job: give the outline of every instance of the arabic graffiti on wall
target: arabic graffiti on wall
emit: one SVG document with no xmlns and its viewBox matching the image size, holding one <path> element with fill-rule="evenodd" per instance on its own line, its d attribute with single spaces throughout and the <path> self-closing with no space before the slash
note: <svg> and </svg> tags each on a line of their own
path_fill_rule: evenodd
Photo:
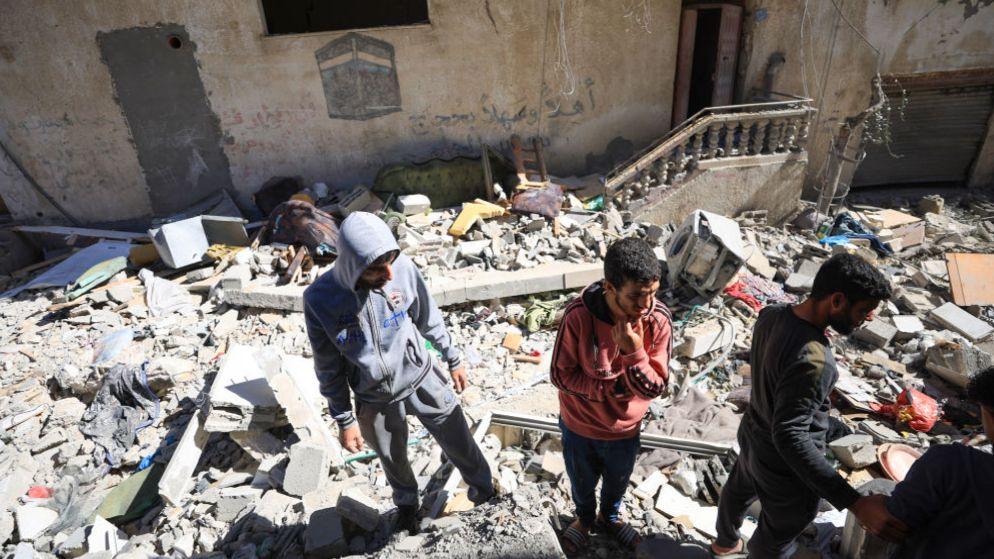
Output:
<svg viewBox="0 0 994 559">
<path fill-rule="evenodd" d="M 433 114 L 428 111 L 413 114 L 409 116 L 409 123 L 414 134 L 422 136 L 430 134 L 435 130 L 443 130 L 453 128 L 468 128 L 481 131 L 496 129 L 503 132 L 510 132 L 519 125 L 534 126 L 542 119 L 569 119 L 597 109 L 593 87 L 595 83 L 592 77 L 587 77 L 572 95 L 553 94 L 548 85 L 543 84 L 542 91 L 544 113 L 540 115 L 540 110 L 524 101 L 503 105 L 486 93 L 481 95 L 478 109 L 470 112 Z"/>
</svg>

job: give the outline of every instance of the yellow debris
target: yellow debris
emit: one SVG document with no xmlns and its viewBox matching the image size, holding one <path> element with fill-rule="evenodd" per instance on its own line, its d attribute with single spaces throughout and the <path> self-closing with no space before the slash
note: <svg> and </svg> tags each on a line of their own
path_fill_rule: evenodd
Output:
<svg viewBox="0 0 994 559">
<path fill-rule="evenodd" d="M 457 237 L 465 234 L 476 221 L 478 219 L 487 219 L 500 216 L 505 215 L 506 211 L 504 207 L 479 199 L 477 199 L 472 202 L 463 203 L 462 210 L 448 231 L 449 234 Z"/>
</svg>

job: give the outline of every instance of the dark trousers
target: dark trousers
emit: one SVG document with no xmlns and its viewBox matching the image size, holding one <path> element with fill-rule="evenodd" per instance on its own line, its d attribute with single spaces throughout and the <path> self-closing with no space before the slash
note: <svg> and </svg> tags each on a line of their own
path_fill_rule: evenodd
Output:
<svg viewBox="0 0 994 559">
<path fill-rule="evenodd" d="M 639 435 L 627 439 L 606 441 L 587 438 L 570 431 L 560 419 L 559 423 L 562 434 L 563 454 L 567 473 L 572 487 L 571 491 L 577 518 L 587 526 L 592 526 L 596 517 L 596 486 L 599 480 L 602 482 L 600 511 L 605 520 L 613 521 L 618 519 L 623 497 L 629 482 L 640 446 Z"/>
<path fill-rule="evenodd" d="M 741 449 L 740 455 L 721 492 L 718 515 L 716 544 L 725 547 L 733 547 L 741 537 L 739 530 L 744 520 L 747 509 L 758 497 L 762 509 L 757 529 L 748 544 L 749 557 L 757 559 L 788 559 L 798 547 L 795 540 L 815 517 L 818 511 L 819 497 L 791 472 L 776 452 L 764 452 L 760 457 L 740 428 L 738 439 Z"/>
</svg>

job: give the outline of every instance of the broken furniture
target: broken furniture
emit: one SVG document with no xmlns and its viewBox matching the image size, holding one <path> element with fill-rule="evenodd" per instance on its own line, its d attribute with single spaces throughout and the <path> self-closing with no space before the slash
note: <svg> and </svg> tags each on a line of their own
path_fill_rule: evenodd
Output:
<svg viewBox="0 0 994 559">
<path fill-rule="evenodd" d="M 165 224 L 157 228 L 150 229 L 149 234 L 162 260 L 171 268 L 181 268 L 202 262 L 210 246 L 215 244 L 240 247 L 250 246 L 249 240 L 244 225 L 247 221 L 241 218 L 221 216 L 199 216 Z"/>
</svg>

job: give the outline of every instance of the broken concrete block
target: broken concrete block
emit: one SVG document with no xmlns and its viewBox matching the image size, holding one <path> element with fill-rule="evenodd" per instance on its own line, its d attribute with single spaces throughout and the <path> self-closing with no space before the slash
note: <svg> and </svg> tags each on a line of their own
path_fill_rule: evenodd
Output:
<svg viewBox="0 0 994 559">
<path fill-rule="evenodd" d="M 59 517 L 59 512 L 42 506 L 26 505 L 20 505 L 14 511 L 16 520 L 18 536 L 21 541 L 33 541 L 44 533 Z"/>
<path fill-rule="evenodd" d="M 210 434 L 202 429 L 199 414 L 194 412 L 179 442 L 173 452 L 171 459 L 158 483 L 159 494 L 168 505 L 179 506 L 184 498 L 188 495 L 194 484 L 193 473 L 200 460 L 201 456 L 209 438 Z"/>
<path fill-rule="evenodd" d="M 297 515 L 294 510 L 301 500 L 270 489 L 263 496 L 253 511 L 257 518 L 256 523 L 263 532 L 274 527 L 284 527 L 290 518 L 296 519 Z"/>
<path fill-rule="evenodd" d="M 994 358 L 986 352 L 978 348 L 972 347 L 965 347 L 958 344 L 948 343 L 941 343 L 929 348 L 926 352 L 926 369 L 946 381 L 961 388 L 965 388 L 972 377 L 981 371 L 994 365 Z"/>
<path fill-rule="evenodd" d="M 302 442 L 309 442 L 323 447 L 328 454 L 331 466 L 337 467 L 344 464 L 341 445 L 321 416 L 317 404 L 312 397 L 321 395 L 315 383 L 316 377 L 313 371 L 313 363 L 309 360 L 294 356 L 282 357 L 269 349 L 255 352 L 255 361 L 263 371 L 272 392 L 285 411 L 287 418 L 296 431 Z"/>
<path fill-rule="evenodd" d="M 715 537 L 716 533 L 715 528 L 717 520 L 717 507 L 700 505 L 693 499 L 684 495 L 672 485 L 664 484 L 661 488 L 655 504 L 655 509 L 670 518 L 687 517 L 693 528 L 707 536 Z"/>
<path fill-rule="evenodd" d="M 633 492 L 635 496 L 644 499 L 650 499 L 654 498 L 662 485 L 668 481 L 666 477 L 660 470 L 654 470 L 651 474 L 636 487 Z"/>
<path fill-rule="evenodd" d="M 257 308 L 298 312 L 303 312 L 303 292 L 306 287 L 297 285 L 269 286 L 253 285 L 240 289 L 230 289 L 224 291 L 224 302 L 232 306 L 240 307 Z"/>
<path fill-rule="evenodd" d="M 214 274 L 214 267 L 205 267 L 192 270 L 186 273 L 185 278 L 186 283 L 192 283 L 205 280 L 213 276 Z"/>
<path fill-rule="evenodd" d="M 408 536 L 402 539 L 395 545 L 394 549 L 399 552 L 413 552 L 419 550 L 424 545 L 425 537 L 423 536 L 413 535 L 415 536 Z"/>
<path fill-rule="evenodd" d="M 318 489 L 324 484 L 328 477 L 331 465 L 331 449 L 322 445 L 306 442 L 299 442 L 290 447 L 289 458 L 283 484 L 283 490 L 292 495 L 301 496 Z"/>
<path fill-rule="evenodd" d="M 676 348 L 677 355 L 693 359 L 710 352 L 723 348 L 734 341 L 732 329 L 725 326 L 718 319 L 713 319 L 686 329 L 683 334 L 684 342 Z"/>
<path fill-rule="evenodd" d="M 280 454 L 285 450 L 283 442 L 268 431 L 235 431 L 229 433 L 230 438 L 235 442 L 247 453 L 254 459 L 261 462 L 263 459 Z"/>
<path fill-rule="evenodd" d="M 428 196 L 422 194 L 400 195 L 397 200 L 397 208 L 404 216 L 424 213 L 431 210 L 431 202 Z"/>
<path fill-rule="evenodd" d="M 896 315 L 891 318 L 897 331 L 895 337 L 899 341 L 905 341 L 915 337 L 926 328 L 920 319 L 916 316 L 910 315 Z"/>
<path fill-rule="evenodd" d="M 867 467 L 877 462 L 876 451 L 872 436 L 864 434 L 851 434 L 836 440 L 829 443 L 829 447 L 835 456 L 846 466 L 851 469 L 859 469 Z"/>
<path fill-rule="evenodd" d="M 563 454 L 560 452 L 546 452 L 542 458 L 541 468 L 545 475 L 557 479 L 565 472 L 565 464 Z"/>
<path fill-rule="evenodd" d="M 349 547 L 345 537 L 340 515 L 335 508 L 325 508 L 315 512 L 310 516 L 304 534 L 304 548 L 305 556 L 309 558 L 319 558 L 339 556 L 348 552 Z"/>
<path fill-rule="evenodd" d="M 968 313 L 951 301 L 930 311 L 930 316 L 945 327 L 958 332 L 974 343 L 984 340 L 994 332 L 994 327 Z"/>
<path fill-rule="evenodd" d="M 93 525 L 89 528 L 86 540 L 88 553 L 94 553 L 109 552 L 115 555 L 121 551 L 124 546 L 128 543 L 128 537 L 126 533 L 98 515 L 94 519 Z"/>
<path fill-rule="evenodd" d="M 216 506 L 216 517 L 218 521 L 225 522 L 230 522 L 236 519 L 246 509 L 253 510 L 261 498 L 263 493 L 261 489 L 250 487 L 228 487 L 220 490 Z"/>
<path fill-rule="evenodd" d="M 871 321 L 867 322 L 854 333 L 855 338 L 874 347 L 880 348 L 886 346 L 894 337 L 898 331 L 896 327 L 892 325 L 884 318 L 878 318 Z"/>
<path fill-rule="evenodd" d="M 134 291 L 132 285 L 122 284 L 117 284 L 110 287 L 105 291 L 109 299 L 119 304 L 124 304 L 130 302 L 134 297 Z"/>
<path fill-rule="evenodd" d="M 938 195 L 927 195 L 920 199 L 916 209 L 922 214 L 930 213 L 937 214 L 941 214 L 944 208 L 944 199 Z"/>
<path fill-rule="evenodd" d="M 189 382 L 195 379 L 196 361 L 168 355 L 154 359 L 151 363 L 147 373 L 150 387 L 157 392 L 182 383 Z"/>
<path fill-rule="evenodd" d="M 4 477 L 0 481 L 0 510 L 5 510 L 9 508 L 13 508 L 19 498 L 27 492 L 38 469 L 38 463 L 26 452 L 14 452 L 11 456 L 0 463 L 0 471 Z M 14 449 L 10 449 L 6 452 L 10 452 Z"/>
<path fill-rule="evenodd" d="M 784 284 L 786 292 L 805 293 L 810 291 L 813 286 L 814 276 L 810 276 L 799 272 L 792 272 Z"/>
<path fill-rule="evenodd" d="M 342 492 L 337 503 L 337 509 L 340 515 L 368 532 L 374 530 L 379 523 L 381 512 L 376 502 L 364 493 L 362 489 L 357 487 L 349 487 Z"/>
<path fill-rule="evenodd" d="M 204 422 L 204 430 L 211 432 L 224 432 L 268 429 L 285 423 L 285 415 L 255 358 L 255 348 L 244 345 L 232 345 L 223 358 L 220 370 L 215 378 L 210 392 L 206 418 Z"/>
<path fill-rule="evenodd" d="M 228 267 L 224 272 L 218 284 L 221 289 L 228 290 L 241 290 L 248 286 L 252 279 L 252 274 L 251 267 L 246 264 Z"/>
</svg>

